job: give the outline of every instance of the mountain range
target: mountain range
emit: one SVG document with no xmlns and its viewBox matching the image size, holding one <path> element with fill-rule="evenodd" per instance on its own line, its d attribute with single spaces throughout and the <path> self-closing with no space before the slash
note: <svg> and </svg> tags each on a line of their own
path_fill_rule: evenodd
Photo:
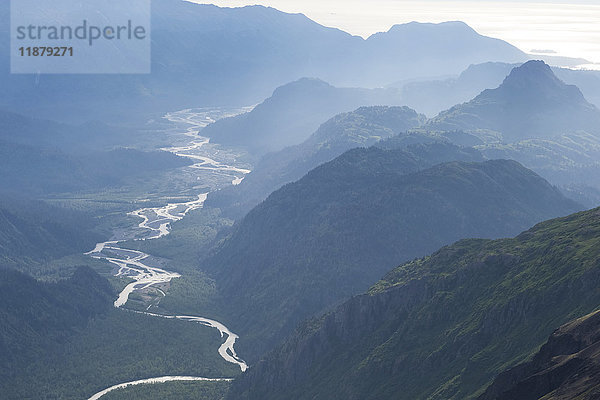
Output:
<svg viewBox="0 0 600 400">
<path fill-rule="evenodd" d="M 312 169 L 330 160 L 355 147 L 368 147 L 382 140 L 421 126 L 427 120 L 424 116 L 406 107 L 374 106 L 376 107 L 361 107 L 354 111 L 337 115 L 321 125 L 310 137 L 300 144 L 264 155 L 240 185 L 223 189 L 210 195 L 205 205 L 221 208 L 227 215 L 240 218 L 262 201 L 271 193 L 285 184 L 299 179 Z"/>
<path fill-rule="evenodd" d="M 514 238 L 491 241 L 479 239 L 463 240 L 443 248 L 429 256 L 409 262 L 394 269 L 364 295 L 355 296 L 329 313 L 306 322 L 283 344 L 266 356 L 236 381 L 228 398 L 235 399 L 466 399 L 482 394 L 481 399 L 541 399 L 575 398 L 572 393 L 582 393 L 594 386 L 596 373 L 597 314 L 577 320 L 555 332 L 548 343 L 535 355 L 548 336 L 559 326 L 595 310 L 600 302 L 598 257 L 600 224 L 600 209 L 595 209 L 539 224 Z M 503 374 L 483 393 L 496 375 L 534 356 L 532 360 Z M 559 386 L 566 390 L 559 396 L 555 391 Z M 595 398 L 589 393 L 579 398 Z"/>
<path fill-rule="evenodd" d="M 439 247 L 465 237 L 497 238 L 515 234 L 544 219 L 568 214 L 581 208 L 537 175 L 516 162 L 503 160 L 483 162 L 477 150 L 463 149 L 443 142 L 411 146 L 397 150 L 384 150 L 376 148 L 350 150 L 332 161 L 318 167 L 296 182 L 285 185 L 248 213 L 212 256 L 201 262 L 201 268 L 214 276 L 220 296 L 227 299 L 223 303 L 223 315 L 241 335 L 240 348 L 251 360 L 292 331 L 298 322 L 368 288 L 393 265 L 425 255 Z"/>
<path fill-rule="evenodd" d="M 463 22 L 399 24 L 365 39 L 320 25 L 301 14 L 284 13 L 262 5 L 231 9 L 179 0 L 155 0 L 152 8 L 152 73 L 136 75 L 9 74 L 9 2 L 0 2 L 0 398 L 86 398 L 111 384 L 164 375 L 234 377 L 228 399 L 362 399 L 461 400 L 598 398 L 600 376 L 600 74 L 553 68 L 505 42 L 481 35 Z M 113 308 L 116 293 L 132 280 L 123 269 L 107 280 L 99 275 L 115 267 L 81 255 L 94 244 L 112 237 L 134 237 L 145 225 L 127 214 L 136 202 L 148 207 L 231 182 L 229 167 L 240 158 L 255 165 L 240 183 L 239 168 L 232 186 L 209 195 L 203 209 L 185 209 L 185 204 L 140 211 L 173 234 L 157 239 L 118 243 L 147 252 L 156 264 L 182 275 L 158 287 L 144 287 L 156 297 L 131 293 L 133 308 Z M 217 352 L 224 335 L 183 318 L 162 316 L 203 315 L 221 321 L 239 335 L 235 349 L 251 365 L 246 374 Z M 195 135 L 190 108 L 217 107 L 220 110 L 256 103 L 250 112 L 213 122 Z M 195 149 L 204 164 L 178 171 L 193 162 L 158 148 Z M 161 119 L 169 111 L 185 109 L 188 117 L 172 124 Z M 222 164 L 212 155 L 233 148 Z M 211 394 L 221 399 L 229 380 Z M 38 5 L 51 18 L 51 3 Z"/>
<path fill-rule="evenodd" d="M 388 85 L 400 90 L 402 103 L 431 117 L 456 105 L 470 101 L 484 90 L 498 87 L 509 74 L 513 68 L 517 67 L 521 64 L 516 64 L 497 62 L 480 63 L 471 65 L 456 77 L 429 79 L 417 79 L 402 81 Z M 565 83 L 577 86 L 582 92 L 586 99 L 600 108 L 600 71 L 576 70 L 566 68 L 552 67 L 554 74 Z"/>
<path fill-rule="evenodd" d="M 510 71 L 498 88 L 485 90 L 468 103 L 458 105 L 430 120 L 405 107 L 366 107 L 338 115 L 323 124 L 304 143 L 262 156 L 252 171 L 239 186 L 222 190 L 209 196 L 206 205 L 221 208 L 229 216 L 240 218 L 253 207 L 282 185 L 297 179 L 320 164 L 331 160 L 350 148 L 370 145 L 400 147 L 411 143 L 429 141 L 448 141 L 461 146 L 474 146 L 488 159 L 515 159 L 590 206 L 598 205 L 594 187 L 600 187 L 597 162 L 600 158 L 600 141 L 597 130 L 600 113 L 596 107 L 587 102 L 578 89 L 560 81 L 548 66 L 541 62 L 532 61 L 513 68 L 508 64 L 487 64 L 472 68 L 462 78 L 472 83 L 480 77 L 482 82 L 486 82 L 491 71 Z M 567 115 L 570 122 L 561 125 L 552 122 Z M 255 133 L 242 125 L 237 132 Z M 225 119 L 222 125 L 231 125 L 237 121 Z M 524 93 L 531 97 L 530 102 L 522 100 Z M 210 125 L 201 134 L 213 133 Z M 268 121 L 277 121 L 277 117 L 269 116 Z M 503 126 L 507 121 L 512 121 L 513 126 Z M 386 144 L 378 143 L 387 138 Z"/>
<path fill-rule="evenodd" d="M 192 105 L 217 106 L 227 105 L 232 106 L 255 104 L 266 97 L 277 87 L 307 76 L 321 78 L 337 86 L 380 87 L 391 82 L 417 77 L 457 74 L 472 64 L 490 61 L 519 62 L 526 61 L 528 56 L 513 46 L 503 41 L 482 36 L 463 23 L 420 24 L 414 23 L 393 26 L 388 32 L 379 33 L 365 39 L 318 24 L 301 14 L 289 14 L 261 6 L 225 8 L 176 0 L 155 0 L 152 5 L 152 73 L 145 75 L 97 75 L 75 76 L 53 75 L 11 75 L 8 70 L 9 2 L 0 3 L 0 20 L 7 22 L 2 27 L 0 83 L 4 89 L 0 97 L 0 108 L 24 114 L 65 121 L 108 120 L 137 121 L 159 111 L 188 108 Z"/>
<path fill-rule="evenodd" d="M 539 61 L 529 61 L 521 66 L 514 68 L 498 88 L 485 90 L 471 101 L 453 107 L 427 122 L 420 130 L 435 134 L 440 131 L 461 131 L 461 144 L 469 134 L 472 138 L 470 146 L 475 146 L 487 159 L 503 158 L 516 160 L 583 201 L 590 207 L 597 206 L 600 199 L 596 193 L 600 185 L 599 175 L 600 147 L 600 110 L 588 102 L 576 86 L 566 84 L 557 78 L 549 66 Z"/>
<path fill-rule="evenodd" d="M 325 121 L 339 113 L 352 111 L 361 106 L 384 104 L 394 105 L 400 103 L 399 91 L 395 89 L 376 89 L 336 88 L 321 80 L 305 78 L 277 88 L 272 95 L 248 113 L 220 120 L 202 129 L 202 135 L 211 138 L 212 142 L 229 146 L 247 148 L 252 155 L 261 155 L 301 143 Z"/>
<path fill-rule="evenodd" d="M 583 130 L 590 133 L 600 134 L 600 111 L 586 100 L 580 90 L 575 85 L 567 85 L 556 77 L 549 66 L 541 61 L 530 61 L 517 68 L 514 68 L 498 88 L 485 90 L 471 101 L 451 108 L 429 121 L 427 128 L 431 130 L 461 130 L 474 133 L 486 142 L 499 142 L 508 143 L 530 138 L 551 138 L 559 135 Z"/>
</svg>

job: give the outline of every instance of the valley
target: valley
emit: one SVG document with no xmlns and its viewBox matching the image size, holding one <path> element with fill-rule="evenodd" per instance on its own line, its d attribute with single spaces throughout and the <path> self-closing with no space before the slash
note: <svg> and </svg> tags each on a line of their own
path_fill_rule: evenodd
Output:
<svg viewBox="0 0 600 400">
<path fill-rule="evenodd" d="M 148 312 L 154 304 L 150 303 L 145 311 L 128 310 L 127 305 L 130 295 L 136 292 L 154 288 L 163 296 L 168 295 L 157 286 L 168 283 L 173 279 L 182 277 L 179 273 L 168 271 L 160 267 L 160 261 L 141 251 L 120 247 L 120 243 L 129 240 L 143 241 L 157 239 L 169 234 L 171 223 L 182 219 L 191 211 L 202 207 L 208 193 L 201 193 L 196 200 L 180 203 L 170 203 L 162 207 L 144 208 L 130 212 L 129 215 L 143 219 L 132 231 L 121 231 L 109 241 L 98 243 L 95 248 L 86 254 L 95 259 L 107 261 L 115 266 L 115 277 L 124 277 L 132 281 L 125 286 L 114 302 L 114 307 L 157 318 L 182 320 L 218 330 L 221 337 L 226 339 L 217 351 L 225 361 L 238 365 L 243 373 L 247 368 L 247 364 L 237 356 L 234 346 L 238 337 L 220 322 L 198 316 L 176 315 L 165 315 Z M 206 111 L 183 110 L 179 112 L 165 115 L 165 119 L 175 124 L 190 126 L 181 134 L 189 139 L 189 143 L 163 149 L 179 156 L 193 159 L 195 163 L 188 167 L 199 171 L 197 179 L 202 180 L 202 171 L 218 174 L 231 179 L 231 184 L 238 184 L 250 170 L 235 166 L 230 166 L 209 157 L 203 148 L 210 140 L 199 136 L 199 130 L 219 116 L 232 115 L 231 111 L 212 110 Z M 160 383 L 175 381 L 228 381 L 232 378 L 221 379 L 200 377 L 163 376 L 115 385 L 92 396 L 90 400 L 98 399 L 111 391 L 134 385 Z"/>
<path fill-rule="evenodd" d="M 407 20 L 404 14 L 389 15 L 390 25 L 365 37 L 270 7 L 268 2 L 232 8 L 183 0 L 104 1 L 84 7 L 11 0 L 0 3 L 0 90 L 0 395 L 1 399 L 121 400 L 595 400 L 600 381 L 600 71 L 582 69 L 590 60 L 563 57 L 551 47 L 570 36 L 564 31 L 569 15 L 535 15 L 546 33 L 558 27 L 542 46 L 524 50 L 497 37 L 485 36 L 461 20 Z M 121 25 L 100 9 L 108 3 L 121 18 L 145 20 L 143 37 L 120 43 L 101 34 L 85 54 L 123 47 L 128 50 L 97 58 L 112 72 L 69 74 L 81 66 L 80 54 L 59 60 L 76 68 L 47 74 L 54 58 L 18 59 L 19 63 L 40 62 L 36 73 L 15 73 L 14 18 L 32 18 L 36 25 L 101 19 Z M 364 25 L 380 25 L 367 4 L 354 3 Z M 475 4 L 451 0 L 447 3 L 469 16 Z M 147 66 L 139 73 L 122 73 L 131 62 Z M 600 39 L 598 27 L 588 26 L 590 43 Z M 332 1 L 318 4 L 337 21 Z M 517 8 L 528 14 L 550 1 L 539 0 L 534 8 Z"/>
</svg>

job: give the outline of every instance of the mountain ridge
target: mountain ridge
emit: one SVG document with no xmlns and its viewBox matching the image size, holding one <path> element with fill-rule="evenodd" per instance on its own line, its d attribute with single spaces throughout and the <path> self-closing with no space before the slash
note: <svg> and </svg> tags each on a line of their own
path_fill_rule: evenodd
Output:
<svg viewBox="0 0 600 400">
<path fill-rule="evenodd" d="M 513 238 L 496 240 L 466 239 L 442 248 L 429 256 L 409 262 L 391 271 L 365 294 L 353 297 L 332 311 L 302 324 L 291 337 L 235 381 L 228 398 L 243 399 L 459 399 L 470 398 L 482 392 L 496 375 L 532 355 L 558 325 L 595 310 L 600 300 L 600 293 L 595 288 L 600 279 L 600 270 L 597 261 L 600 224 L 600 208 L 541 223 Z"/>
<path fill-rule="evenodd" d="M 167 109 L 183 109 L 192 106 L 234 106 L 254 104 L 268 96 L 274 88 L 305 76 L 316 76 L 337 86 L 379 87 L 403 78 L 458 73 L 471 64 L 490 60 L 512 62 L 525 61 L 527 56 L 507 43 L 472 34 L 471 49 L 460 46 L 446 34 L 435 34 L 430 51 L 411 45 L 412 39 L 407 39 L 404 46 L 389 40 L 387 44 L 380 41 L 395 32 L 366 40 L 335 29 L 325 27 L 301 15 L 293 15 L 266 8 L 250 7 L 229 9 L 174 0 L 154 0 L 152 10 L 152 73 L 146 76 L 84 76 L 80 77 L 12 75 L 8 73 L 8 58 L 3 58 L 0 81 L 5 90 L 0 96 L 0 107 L 27 114 L 65 121 L 85 121 L 92 117 L 133 122 L 146 119 L 148 115 Z M 3 20 L 9 21 L 8 2 L 0 3 L 0 13 Z M 452 53 L 452 57 L 432 58 L 438 49 Z M 9 55 L 7 40 L 0 42 L 2 54 Z M 96 99 L 112 99 L 110 105 Z M 120 108 L 126 107 L 130 112 L 124 113 Z"/>
<path fill-rule="evenodd" d="M 463 237 L 500 237 L 515 233 L 548 216 L 563 215 L 581 208 L 539 176 L 515 162 L 503 160 L 482 162 L 481 155 L 474 150 L 458 148 L 446 142 L 410 146 L 396 151 L 375 148 L 351 150 L 311 171 L 298 181 L 285 185 L 248 213 L 234 228 L 230 237 L 223 242 L 214 254 L 201 262 L 200 267 L 214 276 L 220 296 L 228 298 L 223 317 L 236 323 L 232 328 L 241 335 L 240 348 L 250 359 L 279 337 L 290 332 L 300 320 L 359 292 L 375 281 L 392 265 L 427 253 Z M 539 209 L 539 198 L 544 198 L 544 210 Z"/>
<path fill-rule="evenodd" d="M 308 138 L 300 144 L 282 149 L 282 150 L 264 155 L 240 185 L 224 189 L 209 195 L 206 205 L 221 208 L 226 214 L 240 218 L 266 198 L 271 193 L 285 184 L 299 179 L 308 172 L 322 163 L 330 161 L 353 147 L 368 147 L 381 140 L 417 127 L 425 121 L 425 117 L 406 107 L 372 106 L 374 107 L 361 107 L 351 112 L 336 115 L 324 123 Z"/>
<path fill-rule="evenodd" d="M 337 88 L 318 78 L 302 78 L 296 81 L 288 83 L 275 89 L 272 95 L 259 104 L 250 112 L 217 121 L 204 128 L 201 134 L 210 138 L 214 142 L 226 145 L 245 148 L 254 156 L 281 150 L 286 147 L 300 144 L 325 121 L 342 112 L 348 112 L 362 106 L 385 104 L 392 105 L 400 103 L 399 90 L 390 89 Z"/>
</svg>

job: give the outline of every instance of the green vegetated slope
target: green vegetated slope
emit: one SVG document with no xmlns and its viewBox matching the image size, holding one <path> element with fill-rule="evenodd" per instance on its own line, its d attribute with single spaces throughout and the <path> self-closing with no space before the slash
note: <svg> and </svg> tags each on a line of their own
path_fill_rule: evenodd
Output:
<svg viewBox="0 0 600 400">
<path fill-rule="evenodd" d="M 0 292 L 2 308 L 0 329 L 2 333 L 0 340 L 2 375 L 14 373 L 13 363 L 31 362 L 35 354 L 43 349 L 45 345 L 62 342 L 78 328 L 84 327 L 90 318 L 109 311 L 114 293 L 109 283 L 90 269 L 83 267 L 76 271 L 72 278 L 56 283 L 42 283 L 22 273 L 6 268 L 0 269 Z"/>
<path fill-rule="evenodd" d="M 86 398 L 107 387 L 124 382 L 166 375 L 187 375 L 209 377 L 231 377 L 239 373 L 239 367 L 224 361 L 216 351 L 223 340 L 218 331 L 195 323 L 165 319 L 114 309 L 112 304 L 116 295 L 108 282 L 89 268 L 81 267 L 71 279 L 52 283 L 42 283 L 11 269 L 0 269 L 0 301 L 3 305 L 0 315 L 0 388 L 3 399 L 49 398 L 74 399 Z"/>
<path fill-rule="evenodd" d="M 72 210 L 52 206 L 40 201 L 27 200 L 10 196 L 0 197 L 0 265 L 16 268 L 36 276 L 43 274 L 43 264 L 53 259 L 76 253 L 82 253 L 89 250 L 99 241 L 104 240 L 104 236 L 95 231 L 97 223 L 89 214 Z"/>
<path fill-rule="evenodd" d="M 511 239 L 491 240 L 462 240 L 427 257 L 407 263 L 393 270 L 366 294 L 354 297 L 327 315 L 303 324 L 289 340 L 252 368 L 234 384 L 231 399 L 471 399 L 480 394 L 497 374 L 526 359 L 535 352 L 557 326 L 595 310 L 600 302 L 600 208 L 545 222 Z"/>
<path fill-rule="evenodd" d="M 566 215 L 581 208 L 562 194 L 533 172 L 512 161 L 466 162 L 481 159 L 477 152 L 445 144 L 414 145 L 404 150 L 355 149 L 315 169 L 297 182 L 284 186 L 247 215 L 213 256 L 201 264 L 216 278 L 218 292 L 226 299 L 222 303 L 228 326 L 240 335 L 240 353 L 252 360 L 293 330 L 298 322 L 368 288 L 394 265 L 428 253 L 464 237 L 498 238 L 513 235 L 547 218 Z M 442 160 L 465 160 L 433 166 Z"/>
<path fill-rule="evenodd" d="M 312 135 L 301 144 L 288 147 L 280 151 L 267 154 L 261 158 L 251 173 L 247 175 L 240 185 L 223 189 L 210 195 L 205 205 L 222 208 L 227 215 L 241 218 L 251 209 L 262 201 L 271 193 L 285 184 L 299 179 L 312 169 L 323 163 L 330 161 L 346 151 L 356 147 L 365 147 L 420 126 L 425 122 L 426 117 L 407 107 L 372 106 L 374 107 L 361 107 L 354 111 L 337 115 L 321 125 Z"/>
<path fill-rule="evenodd" d="M 478 400 L 509 400 L 513 399 L 528 400 L 557 400 L 562 399 L 593 400 L 600 397 L 600 312 L 596 311 L 583 317 L 573 320 L 557 329 L 535 355 L 531 361 L 521 364 L 499 375 Z"/>
</svg>

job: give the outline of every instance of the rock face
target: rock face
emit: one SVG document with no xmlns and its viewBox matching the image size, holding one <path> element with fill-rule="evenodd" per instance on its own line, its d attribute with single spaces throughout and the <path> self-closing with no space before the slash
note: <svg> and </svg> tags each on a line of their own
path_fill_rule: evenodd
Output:
<svg viewBox="0 0 600 400">
<path fill-rule="evenodd" d="M 562 134 L 574 132 L 581 130 L 600 135 L 600 111 L 586 100 L 579 89 L 575 86 L 566 84 L 556 77 L 549 66 L 541 61 L 530 61 L 514 69 L 498 88 L 486 90 L 469 102 L 454 107 L 441 113 L 427 124 L 428 128 L 435 130 L 455 130 L 476 131 L 488 141 L 498 140 L 507 143 L 530 138 L 548 138 Z"/>
<path fill-rule="evenodd" d="M 570 399 L 591 400 L 600 398 L 600 310 L 583 317 L 567 323 L 554 332 L 531 361 L 515 367 L 499 375 L 494 382 L 478 400 L 509 400 L 513 399 L 528 400 L 557 400 Z"/>
<path fill-rule="evenodd" d="M 322 317 L 306 322 L 283 344 L 254 365 L 234 383 L 229 399 L 412 399 L 461 400 L 479 395 L 499 373 L 531 356 L 559 324 L 570 321 L 575 316 L 591 312 L 600 304 L 600 292 L 596 289 L 600 283 L 600 208 L 542 223 L 512 239 L 494 240 L 462 240 L 427 257 L 410 262 L 395 269 L 366 294 L 354 297 Z M 567 325 L 556 333 L 531 367 L 521 367 L 498 381 L 488 391 L 532 377 L 532 388 L 556 390 L 564 381 L 579 387 L 598 383 L 594 359 L 599 338 L 597 325 L 598 315 L 593 316 Z M 524 384 L 503 399 L 529 399 L 518 395 L 531 389 Z M 538 381 L 537 370 L 548 375 Z M 590 379 L 570 379 L 576 375 Z"/>
</svg>

